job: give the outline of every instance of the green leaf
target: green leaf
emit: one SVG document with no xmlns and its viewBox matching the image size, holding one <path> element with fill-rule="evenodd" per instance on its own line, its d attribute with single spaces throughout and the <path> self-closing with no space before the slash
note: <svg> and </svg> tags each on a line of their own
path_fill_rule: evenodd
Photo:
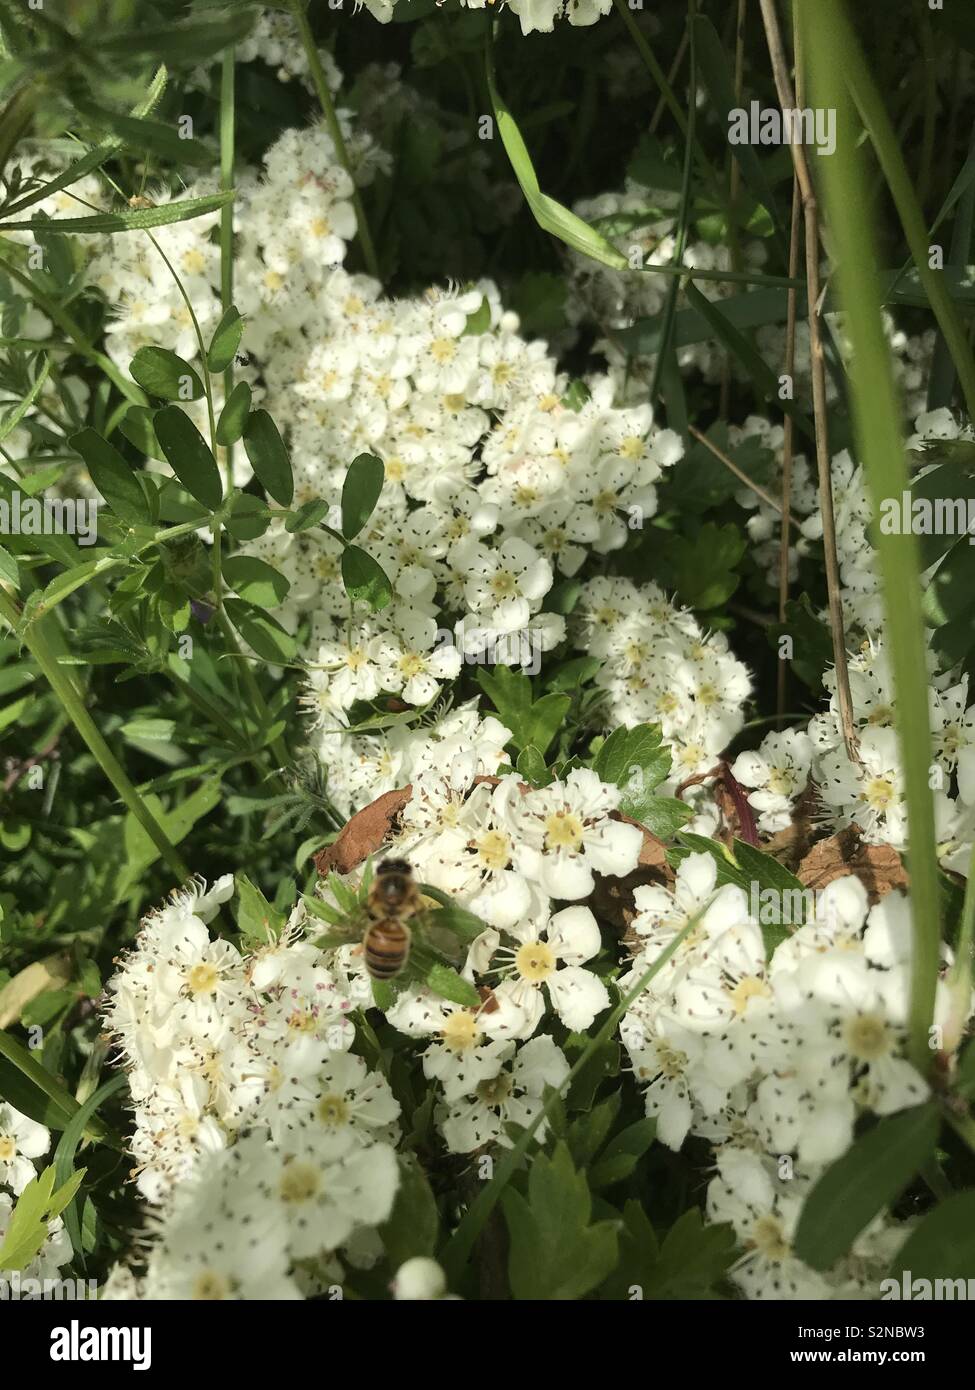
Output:
<svg viewBox="0 0 975 1390">
<path fill-rule="evenodd" d="M 269 495 L 283 507 L 290 507 L 294 489 L 293 474 L 290 458 L 275 424 L 270 415 L 264 410 L 256 410 L 248 416 L 243 438 L 244 447 L 255 474 Z"/>
<path fill-rule="evenodd" d="M 64 1221 L 76 1255 L 83 1256 L 81 1220 L 76 1206 L 72 1200 L 75 1192 L 70 1190 L 72 1181 L 78 1186 L 85 1170 L 76 1173 L 72 1172 L 77 1149 L 82 1140 L 87 1124 L 103 1102 L 127 1084 L 127 1078 L 123 1075 L 115 1075 L 96 1090 L 82 1105 L 66 1127 L 58 1144 L 54 1157 L 56 1180 L 59 1185 L 54 1201 L 59 1203 L 58 1213 L 64 1211 Z"/>
<path fill-rule="evenodd" d="M 108 234 L 144 230 L 158 226 L 169 225 L 188 220 L 219 210 L 234 198 L 233 189 L 220 193 L 176 201 L 159 207 L 105 213 L 82 217 L 52 219 L 47 223 L 34 219 L 0 223 L 0 233 L 28 230 L 36 237 L 69 234 Z"/>
<path fill-rule="evenodd" d="M 147 407 L 130 405 L 125 415 L 119 423 L 119 430 L 140 453 L 157 460 L 164 461 L 165 457 L 158 442 L 153 425 L 153 410 Z"/>
<path fill-rule="evenodd" d="M 288 533 L 294 534 L 313 527 L 327 517 L 331 509 L 330 504 L 321 499 L 313 499 L 304 503 L 290 514 L 285 523 L 285 528 Z"/>
<path fill-rule="evenodd" d="M 207 366 L 212 373 L 220 374 L 234 361 L 242 336 L 244 323 L 237 309 L 231 305 L 222 317 L 215 331 L 207 352 Z"/>
<path fill-rule="evenodd" d="M 279 937 L 286 921 L 285 916 L 274 909 L 261 891 L 243 874 L 237 873 L 235 877 L 238 898 L 236 919 L 238 928 L 243 937 L 263 945 Z"/>
<path fill-rule="evenodd" d="M 826 1270 L 846 1252 L 856 1237 L 882 1209 L 891 1205 L 934 1151 L 941 1126 L 938 1105 L 932 1101 L 883 1119 L 859 1139 L 820 1177 L 804 1203 L 793 1243 L 798 1257 L 817 1270 Z"/>
<path fill-rule="evenodd" d="M 116 449 L 93 429 L 89 427 L 70 437 L 71 445 L 84 461 L 93 483 L 112 510 L 122 521 L 132 523 L 150 522 L 150 513 L 145 496 L 133 470 Z"/>
<path fill-rule="evenodd" d="M 365 551 L 354 545 L 348 545 L 342 553 L 341 570 L 344 587 L 352 600 L 365 602 L 375 611 L 382 609 L 391 601 L 393 591 L 391 583 L 379 563 Z"/>
<path fill-rule="evenodd" d="M 223 496 L 223 491 L 219 471 L 214 457 L 198 429 L 179 406 L 171 405 L 158 410 L 154 418 L 154 428 L 166 458 L 180 482 L 195 499 L 212 511 L 220 506 Z"/>
<path fill-rule="evenodd" d="M 244 640 L 261 659 L 272 664 L 287 664 L 293 660 L 297 651 L 297 641 L 279 623 L 268 614 L 241 599 L 227 598 L 225 602 L 225 610 L 233 625 Z"/>
<path fill-rule="evenodd" d="M 30 1181 L 21 1194 L 12 1213 L 4 1239 L 0 1245 L 0 1270 L 22 1271 L 37 1255 L 48 1236 L 47 1215 L 52 1198 L 55 1169 L 51 1166 Z"/>
<path fill-rule="evenodd" d="M 629 262 L 606 238 L 560 203 L 541 192 L 531 159 L 516 122 L 497 91 L 492 54 L 489 50 L 487 66 L 487 83 L 501 139 L 530 209 L 540 226 L 583 255 L 618 270 L 629 270 Z"/>
<path fill-rule="evenodd" d="M 970 1280 L 975 1277 L 975 1190 L 966 1190 L 949 1196 L 926 1215 L 908 1237 L 891 1263 L 889 1275 L 901 1282 L 902 1272 L 910 1272 L 912 1283 L 919 1279 L 928 1280 L 933 1286 L 938 1281 Z"/>
<path fill-rule="evenodd" d="M 341 503 L 342 535 L 350 541 L 362 530 L 374 510 L 383 486 L 385 471 L 381 459 L 369 454 L 361 454 L 354 459 L 347 472 L 343 485 Z"/>
<path fill-rule="evenodd" d="M 272 608 L 282 603 L 290 590 L 290 584 L 284 575 L 265 562 L 253 556 L 237 554 L 224 558 L 222 565 L 223 575 L 229 586 L 243 599 L 262 608 Z"/>
<path fill-rule="evenodd" d="M 479 1007 L 482 1001 L 475 987 L 451 967 L 441 962 L 436 962 L 424 973 L 424 982 L 431 991 L 441 997 L 463 1006 L 474 1008 Z"/>
<path fill-rule="evenodd" d="M 566 694 L 551 692 L 534 701 L 530 677 L 521 672 L 500 665 L 494 672 L 482 667 L 477 673 L 477 679 L 492 702 L 502 723 L 512 731 L 512 742 L 519 751 L 533 745 L 543 757 L 563 724 L 571 704 L 571 697 Z"/>
<path fill-rule="evenodd" d="M 639 1160 L 647 1151 L 655 1138 L 657 1121 L 654 1117 L 646 1117 L 627 1127 L 610 1142 L 599 1156 L 598 1161 L 589 1170 L 590 1188 L 597 1190 L 623 1180 L 634 1171 Z"/>
<path fill-rule="evenodd" d="M 77 103 L 79 110 L 95 124 L 112 132 L 123 140 L 126 147 L 137 152 L 147 151 L 180 168 L 189 165 L 212 167 L 215 155 L 204 143 L 192 137 L 182 138 L 176 125 L 148 117 L 136 117 L 111 111 L 84 100 Z"/>
<path fill-rule="evenodd" d="M 200 378 L 194 369 L 173 351 L 149 345 L 139 349 L 130 363 L 130 372 L 134 380 L 150 395 L 173 401 L 186 401 L 200 399 L 205 393 Z"/>
<path fill-rule="evenodd" d="M 20 423 L 36 400 L 42 390 L 50 372 L 51 358 L 46 356 L 41 368 L 25 396 L 9 413 L 5 413 L 0 424 L 0 444 L 4 441 Z"/>
<path fill-rule="evenodd" d="M 480 335 L 490 330 L 491 317 L 490 303 L 486 297 L 482 297 L 481 304 L 475 312 L 467 316 L 465 327 L 462 336 L 475 335 Z"/>
<path fill-rule="evenodd" d="M 511 1187 L 505 1191 L 501 1200 L 509 1235 L 509 1276 L 512 1295 L 519 1300 L 578 1300 L 604 1280 L 614 1266 L 617 1256 L 617 1225 L 606 1220 L 590 1224 L 591 1200 L 585 1176 L 575 1170 L 566 1143 L 558 1142 L 551 1157 L 539 1153 L 529 1169 L 527 1199 Z"/>
<path fill-rule="evenodd" d="M 784 636 L 790 637 L 792 654 L 790 662 L 793 671 L 814 694 L 822 693 L 822 674 L 833 662 L 832 640 L 828 626 L 819 620 L 814 613 L 807 593 L 802 593 L 798 600 L 788 600 L 785 609 L 785 623 L 770 623 L 768 630 L 768 640 L 776 650 L 780 650 L 780 639 Z"/>
<path fill-rule="evenodd" d="M 15 587 L 19 587 L 19 570 L 16 559 L 0 546 L 0 581 L 5 581 Z"/>
<path fill-rule="evenodd" d="M 251 389 L 246 381 L 241 381 L 234 386 L 220 413 L 215 432 L 217 443 L 224 447 L 232 445 L 242 437 L 247 423 L 251 401 Z"/>
<path fill-rule="evenodd" d="M 411 1157 L 400 1158 L 400 1181 L 391 1215 L 379 1230 L 391 1268 L 396 1269 L 409 1259 L 422 1256 L 432 1257 L 436 1248 L 440 1225 L 437 1205 L 429 1182 L 419 1163 Z"/>
<path fill-rule="evenodd" d="M 487 929 L 487 923 L 481 918 L 465 909 L 453 905 L 425 911 L 425 924 L 431 928 L 448 930 L 466 944 L 471 943 Z M 420 890 L 424 893 L 426 885 L 420 884 Z"/>
<path fill-rule="evenodd" d="M 663 746 L 660 726 L 644 724 L 630 729 L 619 728 L 613 731 L 601 746 L 593 761 L 593 769 L 603 781 L 619 786 L 625 792 L 620 809 L 635 819 L 641 819 L 637 811 L 652 794 L 656 787 L 667 778 L 671 769 L 671 754 L 669 748 Z"/>
<path fill-rule="evenodd" d="M 726 1224 L 706 1225 L 700 1211 L 695 1207 L 683 1213 L 669 1230 L 661 1245 L 659 1257 L 650 1273 L 650 1277 L 644 1291 L 644 1298 L 678 1298 L 699 1297 L 721 1278 L 732 1263 L 737 1253 L 735 1235 L 732 1227 Z"/>
<path fill-rule="evenodd" d="M 544 758 L 537 748 L 530 744 L 519 754 L 516 765 L 516 770 L 521 777 L 533 787 L 541 787 L 549 784 L 554 780 L 552 774 L 548 769 Z"/>
<path fill-rule="evenodd" d="M 255 539 L 263 535 L 267 530 L 271 521 L 268 505 L 263 499 L 247 493 L 236 493 L 233 498 L 230 513 L 225 522 L 226 529 L 237 541 L 245 541 Z"/>
</svg>

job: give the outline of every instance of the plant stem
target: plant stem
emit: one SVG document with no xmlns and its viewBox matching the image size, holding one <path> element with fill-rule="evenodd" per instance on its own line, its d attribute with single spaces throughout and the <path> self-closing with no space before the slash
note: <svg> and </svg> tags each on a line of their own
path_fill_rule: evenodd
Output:
<svg viewBox="0 0 975 1390">
<path fill-rule="evenodd" d="M 158 822 L 147 807 L 95 724 L 72 680 L 59 665 L 40 625 L 34 625 L 23 634 L 23 639 L 65 711 L 129 811 L 147 833 L 178 881 L 183 882 L 191 877 L 190 871 Z M 19 611 L 14 601 L 4 589 L 0 587 L 0 615 L 16 631 Z"/>
<path fill-rule="evenodd" d="M 223 53 L 221 73 L 220 114 L 220 161 L 221 191 L 233 188 L 235 152 L 235 49 L 231 44 Z M 221 280 L 221 302 L 224 313 L 233 306 L 233 207 L 229 202 L 221 211 L 220 234 Z M 234 382 L 234 364 L 232 359 L 224 373 L 224 402 L 229 398 Z M 227 445 L 225 453 L 228 491 L 233 486 L 233 445 Z"/>
<path fill-rule="evenodd" d="M 337 157 L 349 176 L 353 186 L 352 199 L 356 215 L 358 235 L 365 263 L 370 274 L 377 279 L 381 279 L 379 266 L 354 173 L 315 41 L 308 20 L 303 0 L 290 0 L 292 13 L 295 17 L 309 64 L 310 72 L 329 133 L 335 147 Z"/>
<path fill-rule="evenodd" d="M 852 348 L 851 389 L 857 446 L 864 465 L 875 517 L 879 516 L 883 499 L 905 493 L 909 479 L 888 347 L 882 322 L 875 243 L 864 196 L 865 172 L 853 125 L 854 115 L 846 88 L 854 41 L 840 0 L 800 0 L 798 11 L 809 56 L 816 103 L 837 112 L 837 129 L 844 133 L 833 156 L 822 161 L 829 224 L 837 265 L 836 275 Z M 940 901 L 932 792 L 929 783 L 930 743 L 925 632 L 921 612 L 920 556 L 915 534 L 885 535 L 878 525 L 876 540 L 886 612 L 885 645 L 890 653 L 896 692 L 896 723 L 903 770 L 908 819 L 913 937 L 909 1039 L 912 1062 L 926 1073 L 935 1055 L 929 1047 L 929 1031 L 934 1009 L 940 950 Z"/>
<path fill-rule="evenodd" d="M 847 753 L 852 762 L 860 764 L 849 681 L 833 503 L 824 356 L 820 320 L 819 235 L 818 205 L 804 148 L 800 142 L 790 146 L 804 214 L 807 301 L 819 495 L 827 585 L 829 614 L 840 719 Z M 796 108 L 798 101 L 793 91 L 774 0 L 760 0 L 761 8 L 780 106 L 783 110 Z"/>
<path fill-rule="evenodd" d="M 844 12 L 837 13 L 837 30 L 843 37 L 842 65 L 847 86 L 870 138 L 899 215 L 916 269 L 955 365 L 970 419 L 975 419 L 975 361 L 967 343 L 964 327 L 955 305 L 945 286 L 943 272 L 930 267 L 927 228 L 896 136 L 883 102 L 871 76 L 855 33 Z"/>
<path fill-rule="evenodd" d="M 789 589 L 789 572 L 792 474 L 794 451 L 794 421 L 790 412 L 784 412 L 783 432 L 779 574 L 779 623 L 785 623 Z M 797 178 L 794 173 L 791 219 L 789 263 L 789 278 L 795 278 L 798 270 L 801 210 L 801 197 Z M 786 375 L 794 382 L 795 344 L 797 317 L 797 292 L 791 289 L 787 296 L 786 350 L 784 366 Z M 780 656 L 777 673 L 777 712 L 781 720 L 784 716 L 787 695 L 788 665 Z"/>
<path fill-rule="evenodd" d="M 695 135 L 696 95 L 696 49 L 694 31 L 696 0 L 687 0 L 687 14 L 686 27 L 689 38 L 689 66 L 688 87 L 689 119 L 687 123 L 680 206 L 674 252 L 673 264 L 679 267 L 683 261 L 690 219 L 692 155 Z M 681 283 L 680 278 L 674 278 L 669 287 L 661 334 L 660 345 L 655 364 L 649 395 L 651 406 L 655 408 L 663 372 L 670 352 L 677 301 Z M 634 26 L 635 33 L 640 34 L 627 10 L 627 21 Z M 668 407 L 673 405 L 672 399 L 668 399 Z M 668 408 L 668 418 L 672 411 Z"/>
</svg>

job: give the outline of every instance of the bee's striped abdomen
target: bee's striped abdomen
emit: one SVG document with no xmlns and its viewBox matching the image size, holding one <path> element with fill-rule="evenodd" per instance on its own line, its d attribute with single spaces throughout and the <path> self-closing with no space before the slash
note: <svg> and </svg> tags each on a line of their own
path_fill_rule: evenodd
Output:
<svg viewBox="0 0 975 1390">
<path fill-rule="evenodd" d="M 364 959 L 368 973 L 373 979 L 388 980 L 400 973 L 407 961 L 410 947 L 410 934 L 408 928 L 401 922 L 393 918 L 387 918 L 373 924 L 366 933 L 363 942 Z"/>
</svg>

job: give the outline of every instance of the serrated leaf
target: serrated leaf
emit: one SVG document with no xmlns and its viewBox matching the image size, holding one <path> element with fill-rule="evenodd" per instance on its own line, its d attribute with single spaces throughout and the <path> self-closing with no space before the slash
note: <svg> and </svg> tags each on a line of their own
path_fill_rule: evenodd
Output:
<svg viewBox="0 0 975 1390">
<path fill-rule="evenodd" d="M 480 1007 L 481 999 L 475 987 L 451 967 L 441 962 L 436 962 L 425 972 L 424 981 L 427 987 L 438 996 L 463 1006 L 475 1008 Z"/>
<path fill-rule="evenodd" d="M 500 1198 L 509 1233 L 509 1281 L 514 1298 L 526 1300 L 578 1300 L 602 1282 L 611 1271 L 617 1259 L 617 1224 L 606 1220 L 590 1224 L 591 1200 L 584 1174 L 576 1171 L 566 1144 L 558 1141 L 551 1157 L 538 1153 L 529 1170 L 527 1199 L 511 1187 Z"/>
<path fill-rule="evenodd" d="M 266 945 L 270 940 L 278 938 L 285 923 L 285 916 L 274 909 L 261 891 L 245 875 L 237 873 L 235 879 L 238 900 L 236 920 L 238 928 L 244 938 Z"/>
</svg>

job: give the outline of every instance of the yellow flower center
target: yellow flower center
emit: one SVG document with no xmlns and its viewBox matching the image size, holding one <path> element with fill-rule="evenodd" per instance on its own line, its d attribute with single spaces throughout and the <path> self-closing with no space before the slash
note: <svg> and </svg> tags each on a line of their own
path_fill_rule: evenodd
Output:
<svg viewBox="0 0 975 1390">
<path fill-rule="evenodd" d="M 338 1127 L 348 1122 L 349 1110 L 347 1102 L 342 1096 L 332 1093 L 321 1098 L 317 1105 L 317 1114 L 322 1123 L 331 1127 Z"/>
<path fill-rule="evenodd" d="M 448 338 L 441 337 L 434 340 L 431 344 L 430 351 L 435 360 L 442 365 L 452 361 L 456 351 L 454 341 Z"/>
<path fill-rule="evenodd" d="M 512 1082 L 509 1075 L 503 1073 L 492 1079 L 483 1081 L 478 1084 L 476 1091 L 478 1098 L 485 1104 L 492 1107 L 500 1107 L 508 1098 L 512 1089 Z"/>
<path fill-rule="evenodd" d="M 780 1220 L 773 1215 L 767 1214 L 757 1220 L 753 1229 L 750 1242 L 758 1252 L 767 1258 L 779 1262 L 783 1261 L 791 1255 L 791 1246 L 785 1237 Z"/>
<path fill-rule="evenodd" d="M 867 802 L 871 809 L 880 812 L 885 811 L 891 807 L 896 800 L 896 793 L 892 782 L 888 778 L 874 777 L 867 782 L 864 795 Z"/>
<path fill-rule="evenodd" d="M 407 653 L 398 661 L 398 670 L 408 679 L 412 678 L 422 673 L 426 667 L 423 658 L 419 655 L 415 653 Z"/>
<path fill-rule="evenodd" d="M 478 856 L 482 863 L 489 869 L 494 871 L 506 868 L 510 859 L 511 843 L 509 838 L 503 831 L 493 830 L 486 833 L 478 843 Z"/>
<path fill-rule="evenodd" d="M 582 849 L 584 828 L 581 819 L 573 813 L 559 810 L 549 815 L 545 820 L 546 848 L 554 851 L 566 849 L 573 853 L 579 853 Z"/>
<path fill-rule="evenodd" d="M 518 972 L 522 978 L 532 983 L 541 983 L 549 977 L 555 968 L 555 956 L 550 946 L 543 942 L 532 942 L 521 945 L 516 954 L 515 961 Z"/>
<path fill-rule="evenodd" d="M 221 1272 L 211 1269 L 204 1269 L 198 1273 L 193 1282 L 191 1296 L 193 1300 L 202 1301 L 216 1301 L 228 1299 L 232 1291 L 230 1281 Z"/>
<path fill-rule="evenodd" d="M 3 1134 L 0 1138 L 0 1162 L 7 1163 L 11 1162 L 15 1157 L 17 1152 L 16 1143 L 13 1137 Z"/>
<path fill-rule="evenodd" d="M 446 1019 L 441 1029 L 444 1044 L 451 1052 L 462 1053 L 476 1047 L 482 1035 L 477 1025 L 475 1015 L 467 1012 L 455 1012 Z"/>
<path fill-rule="evenodd" d="M 282 1201 L 289 1204 L 298 1204 L 310 1201 L 318 1192 L 320 1184 L 320 1170 L 310 1163 L 294 1160 L 286 1165 L 281 1175 L 279 1191 Z"/>
<path fill-rule="evenodd" d="M 642 439 L 637 436 L 629 436 L 621 441 L 618 451 L 620 457 L 630 460 L 636 460 L 642 458 L 644 453 L 644 444 Z"/>
<path fill-rule="evenodd" d="M 752 976 L 743 977 L 731 993 L 730 999 L 736 1014 L 744 1013 L 751 999 L 761 997 L 770 997 L 771 991 L 768 985 L 758 977 Z"/>
<path fill-rule="evenodd" d="M 514 576 L 509 570 L 499 570 L 492 578 L 490 582 L 490 588 L 496 598 L 502 599 L 517 592 L 517 584 Z"/>
<path fill-rule="evenodd" d="M 887 1022 L 882 1016 L 873 1014 L 864 1014 L 848 1021 L 844 1028 L 844 1037 L 851 1054 L 865 1063 L 886 1055 L 891 1051 L 892 1039 Z"/>
<path fill-rule="evenodd" d="M 187 979 L 188 987 L 192 995 L 197 996 L 214 993 L 219 979 L 219 973 L 215 965 L 209 962 L 199 962 L 190 969 Z"/>
</svg>

